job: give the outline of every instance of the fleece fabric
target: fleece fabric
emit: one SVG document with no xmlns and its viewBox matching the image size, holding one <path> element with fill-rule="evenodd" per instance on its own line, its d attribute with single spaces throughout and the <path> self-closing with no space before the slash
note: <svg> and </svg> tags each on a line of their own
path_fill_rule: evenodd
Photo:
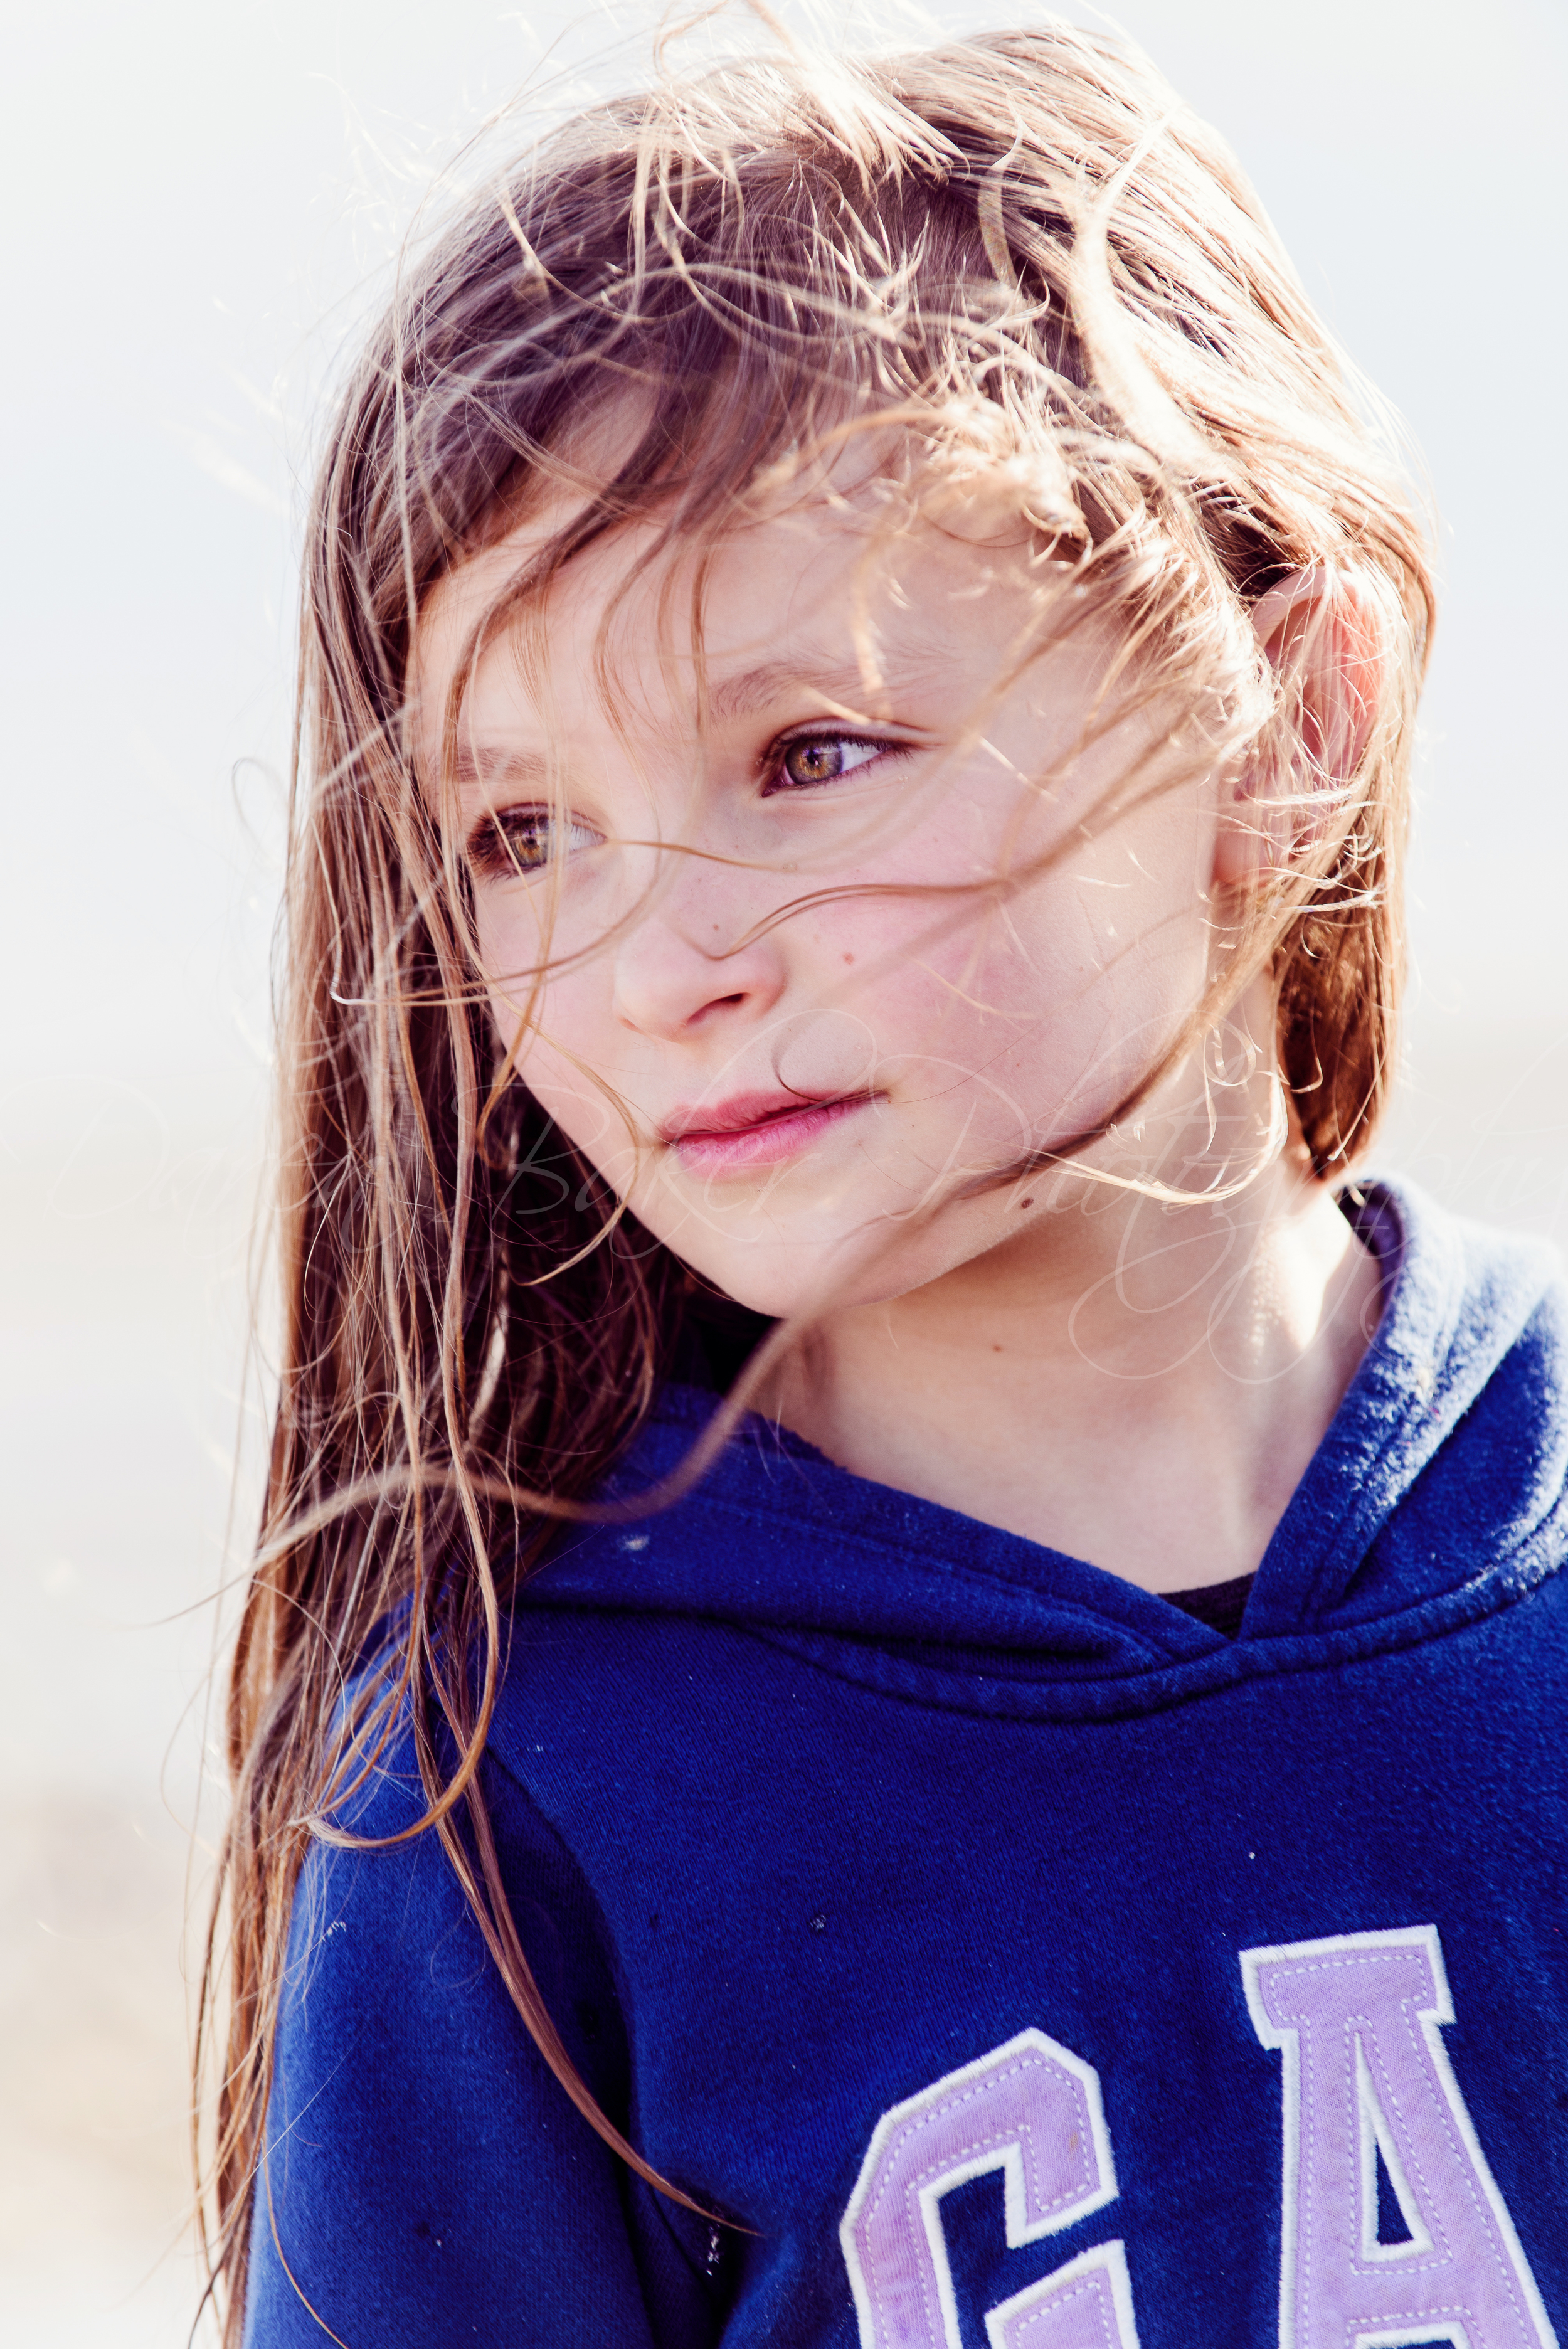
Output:
<svg viewBox="0 0 1568 2349">
<path fill-rule="evenodd" d="M 839 1470 L 801 1443 L 750 1422 L 696 1492 L 662 1516 L 571 1534 L 518 1605 L 483 1778 L 521 1941 L 567 2048 L 604 2109 L 696 2212 L 629 2175 L 573 2107 L 516 2017 L 432 1836 L 372 1852 L 314 1846 L 297 1892 L 253 2243 L 250 2349 L 1326 2349 L 1447 2340 L 1471 2349 L 1537 2349 L 1568 2334 L 1568 1315 L 1550 1250 L 1462 1226 L 1408 1192 L 1379 1189 L 1357 1212 L 1392 1282 L 1379 1330 L 1264 1558 L 1235 1639 L 1098 1568 Z M 686 1454 L 715 1397 L 676 1385 L 615 1472 L 616 1494 L 651 1485 Z M 418 1816 L 412 1753 L 405 1744 L 357 1802 L 352 1825 L 385 1837 Z"/>
</svg>

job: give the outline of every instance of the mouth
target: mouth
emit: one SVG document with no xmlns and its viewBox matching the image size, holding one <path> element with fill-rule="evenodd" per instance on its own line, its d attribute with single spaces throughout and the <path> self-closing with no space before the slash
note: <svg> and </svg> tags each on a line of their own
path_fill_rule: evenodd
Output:
<svg viewBox="0 0 1568 2349">
<path fill-rule="evenodd" d="M 677 1153 L 684 1170 L 706 1175 L 746 1171 L 779 1164 L 803 1150 L 832 1126 L 869 1108 L 882 1096 L 865 1092 L 813 1100 L 794 1093 L 739 1094 L 726 1102 L 676 1113 L 661 1128 L 661 1138 Z"/>
</svg>

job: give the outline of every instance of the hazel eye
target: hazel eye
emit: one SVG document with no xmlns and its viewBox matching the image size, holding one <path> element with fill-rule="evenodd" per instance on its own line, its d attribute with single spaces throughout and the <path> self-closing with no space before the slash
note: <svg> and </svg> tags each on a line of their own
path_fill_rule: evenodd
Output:
<svg viewBox="0 0 1568 2349">
<path fill-rule="evenodd" d="M 783 745 L 778 755 L 775 771 L 767 789 L 770 792 L 810 788 L 831 782 L 866 765 L 896 746 L 841 734 L 821 734 L 798 737 Z"/>
<path fill-rule="evenodd" d="M 562 818 L 549 809 L 535 806 L 490 811 L 476 827 L 469 842 L 469 855 L 478 874 L 488 878 L 504 878 L 535 874 L 555 860 L 600 843 L 601 834 L 574 818 Z"/>
</svg>

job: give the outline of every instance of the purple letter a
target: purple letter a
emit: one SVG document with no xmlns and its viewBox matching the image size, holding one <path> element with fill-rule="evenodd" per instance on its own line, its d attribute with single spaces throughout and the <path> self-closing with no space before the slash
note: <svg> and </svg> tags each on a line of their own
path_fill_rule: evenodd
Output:
<svg viewBox="0 0 1568 2349">
<path fill-rule="evenodd" d="M 1370 2349 L 1373 2344 L 1449 2343 L 1457 2349 L 1557 2349 L 1555 2336 L 1445 2055 L 1438 2026 L 1454 2020 L 1436 1927 L 1426 1926 L 1246 1951 L 1240 1956 L 1250 2011 L 1261 2042 L 1284 2053 L 1284 2187 L 1280 2349 Z"/>
</svg>

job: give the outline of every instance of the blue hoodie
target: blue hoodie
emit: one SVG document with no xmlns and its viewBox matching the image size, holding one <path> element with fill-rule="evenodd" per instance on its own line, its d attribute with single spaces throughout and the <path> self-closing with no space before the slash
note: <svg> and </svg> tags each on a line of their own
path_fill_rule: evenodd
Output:
<svg viewBox="0 0 1568 2349">
<path fill-rule="evenodd" d="M 805 1444 L 751 1422 L 690 1497 L 637 1524 L 573 1532 L 519 1603 L 483 1780 L 521 1941 L 569 2051 L 608 2115 L 718 2226 L 633 2178 L 575 2112 L 517 2019 L 432 1836 L 368 1854 L 314 1846 L 297 1893 L 253 2244 L 248 2344 L 356 2349 L 1326 2349 L 1447 2340 L 1470 2349 L 1533 2349 L 1568 2335 L 1568 1671 L 1566 1305 L 1550 1251 L 1459 1225 L 1411 1194 L 1378 1191 L 1360 1218 L 1394 1282 L 1380 1330 L 1268 1548 L 1235 1640 L 1106 1571 L 834 1468 Z M 684 1456 L 715 1398 L 675 1386 L 619 1467 L 611 1489 L 637 1491 Z M 391 1835 L 419 1814 L 406 1742 L 355 1808 L 361 1833 Z"/>
</svg>

